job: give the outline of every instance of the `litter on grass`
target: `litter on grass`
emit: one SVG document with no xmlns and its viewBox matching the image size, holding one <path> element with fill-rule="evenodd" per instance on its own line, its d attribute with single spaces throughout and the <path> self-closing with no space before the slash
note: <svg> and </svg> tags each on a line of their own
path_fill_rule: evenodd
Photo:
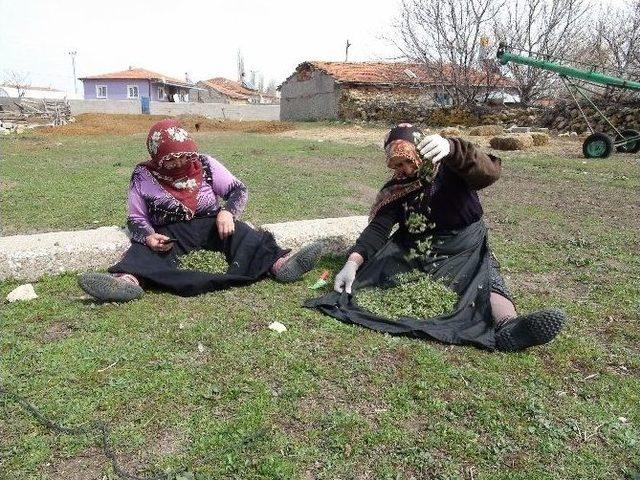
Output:
<svg viewBox="0 0 640 480">
<path fill-rule="evenodd" d="M 457 294 L 442 282 L 418 270 L 396 275 L 392 280 L 392 285 L 386 288 L 376 287 L 364 289 L 356 292 L 355 299 L 358 306 L 376 315 L 387 318 L 394 319 L 405 317 L 424 319 L 446 314 L 454 310 L 458 298 Z"/>
</svg>

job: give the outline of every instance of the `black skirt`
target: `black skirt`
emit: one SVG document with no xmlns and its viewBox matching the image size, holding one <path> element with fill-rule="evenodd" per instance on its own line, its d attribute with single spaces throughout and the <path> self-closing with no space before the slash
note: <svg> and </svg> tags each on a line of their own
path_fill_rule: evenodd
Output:
<svg viewBox="0 0 640 480">
<path fill-rule="evenodd" d="M 224 240 L 219 238 L 215 217 L 205 217 L 158 227 L 155 232 L 177 239 L 172 249 L 167 252 L 155 252 L 145 245 L 134 242 L 118 263 L 107 270 L 111 273 L 128 273 L 137 277 L 144 286 L 151 286 L 183 296 L 192 296 L 216 290 L 253 283 L 266 276 L 274 262 L 289 251 L 279 247 L 270 232 L 257 231 L 241 221 L 235 221 L 235 232 Z M 178 256 L 201 249 L 223 252 L 230 267 L 225 274 L 216 274 L 193 270 L 178 269 Z"/>
<path fill-rule="evenodd" d="M 474 345 L 482 348 L 495 349 L 495 332 L 489 299 L 490 291 L 495 290 L 486 227 L 481 220 L 461 230 L 434 235 L 431 254 L 427 259 L 407 260 L 407 253 L 413 244 L 406 232 L 400 230 L 394 234 L 381 250 L 359 270 L 353 286 L 353 296 L 346 293 L 331 292 L 319 298 L 306 301 L 305 306 L 315 308 L 346 323 L 358 324 L 371 329 L 387 333 L 435 339 L 445 343 Z M 408 318 L 391 319 L 378 316 L 360 308 L 357 304 L 357 290 L 377 286 L 389 286 L 391 277 L 417 268 L 437 278 L 443 279 L 448 286 L 458 294 L 458 301 L 452 313 L 428 319 Z"/>
</svg>

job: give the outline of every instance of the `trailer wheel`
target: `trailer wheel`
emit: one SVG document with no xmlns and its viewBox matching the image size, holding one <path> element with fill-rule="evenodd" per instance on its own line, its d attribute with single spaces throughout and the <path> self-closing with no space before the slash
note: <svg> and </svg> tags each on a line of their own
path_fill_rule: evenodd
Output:
<svg viewBox="0 0 640 480">
<path fill-rule="evenodd" d="M 620 140 L 624 138 L 634 138 L 634 140 L 629 141 L 623 145 L 619 145 L 616 149 L 618 152 L 625 153 L 637 153 L 640 149 L 640 132 L 632 129 L 626 129 L 621 132 L 622 137 Z"/>
<path fill-rule="evenodd" d="M 583 153 L 586 158 L 606 158 L 613 152 L 613 140 L 606 134 L 597 132 L 590 135 L 586 138 L 583 144 Z"/>
</svg>

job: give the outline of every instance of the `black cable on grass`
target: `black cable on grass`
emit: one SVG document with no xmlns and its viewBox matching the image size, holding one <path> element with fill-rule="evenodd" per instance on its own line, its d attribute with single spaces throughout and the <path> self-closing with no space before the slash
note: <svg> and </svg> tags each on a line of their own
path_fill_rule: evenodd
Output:
<svg viewBox="0 0 640 480">
<path fill-rule="evenodd" d="M 99 435 L 101 446 L 105 456 L 109 459 L 115 473 L 118 477 L 130 480 L 168 480 L 175 477 L 178 472 L 161 474 L 161 475 L 150 477 L 139 477 L 128 472 L 121 467 L 113 450 L 110 440 L 110 431 L 108 426 L 103 422 L 96 420 L 91 422 L 88 426 L 78 427 L 66 427 L 48 419 L 35 407 L 23 397 L 7 390 L 0 384 L 0 398 L 4 397 L 18 404 L 29 413 L 43 426 L 55 432 L 70 435 L 89 435 L 96 433 Z"/>
</svg>

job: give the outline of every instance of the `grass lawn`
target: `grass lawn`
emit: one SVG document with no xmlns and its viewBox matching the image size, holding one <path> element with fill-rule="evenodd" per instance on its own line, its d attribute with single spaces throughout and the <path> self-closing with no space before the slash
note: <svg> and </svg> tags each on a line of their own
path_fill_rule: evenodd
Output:
<svg viewBox="0 0 640 480">
<path fill-rule="evenodd" d="M 342 324 L 298 305 L 313 294 L 307 288 L 325 267 L 335 272 L 343 259 L 327 258 L 304 282 L 284 287 L 269 280 L 247 287 L 185 299 L 153 291 L 129 305 L 95 304 L 84 298 L 72 275 L 45 278 L 34 286 L 40 298 L 26 304 L 3 304 L 0 322 L 0 380 L 5 387 L 26 396 L 49 417 L 70 426 L 100 419 L 112 426 L 114 447 L 125 467 L 142 475 L 177 469 L 190 473 L 192 478 L 394 479 L 398 478 L 551 479 L 632 478 L 640 469 L 640 245 L 638 237 L 639 163 L 632 155 L 591 162 L 572 154 L 565 157 L 514 153 L 504 155 L 504 177 L 482 195 L 494 249 L 522 312 L 548 305 L 564 308 L 571 319 L 565 331 L 550 345 L 517 354 L 494 353 L 384 335 Z M 0 140 L 1 215 L 4 234 L 124 223 L 126 186 L 132 166 L 144 158 L 144 135 L 96 136 L 56 136 L 35 134 Z M 207 132 L 197 136 L 202 149 L 216 155 L 251 188 L 247 219 L 255 223 L 365 213 L 385 174 L 380 149 L 247 133 Z M 56 435 L 41 427 L 14 403 L 0 400 L 0 478 L 116 478 L 93 438 Z M 275 319 L 288 327 L 281 335 L 266 328 Z M 0 282 L 0 295 L 4 296 L 17 284 Z"/>
</svg>

